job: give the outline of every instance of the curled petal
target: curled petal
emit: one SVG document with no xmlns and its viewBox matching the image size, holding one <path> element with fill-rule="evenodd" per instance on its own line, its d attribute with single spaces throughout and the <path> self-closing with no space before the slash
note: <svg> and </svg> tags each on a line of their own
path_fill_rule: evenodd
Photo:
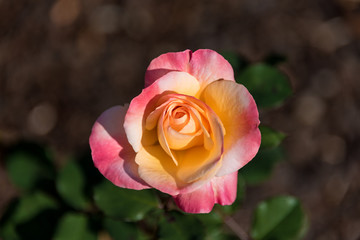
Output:
<svg viewBox="0 0 360 240">
<path fill-rule="evenodd" d="M 129 188 L 138 190 L 148 188 L 150 187 L 138 176 L 138 166 L 135 162 L 135 153 L 127 140 L 123 126 L 124 119 L 127 108 L 120 106 L 116 106 L 107 110 L 98 118 L 93 127 L 90 139 L 90 145 L 92 152 L 92 157 L 95 165 L 104 176 L 116 185 L 120 187 Z"/>
<path fill-rule="evenodd" d="M 156 108 L 156 109 L 149 114 L 146 118 L 145 126 L 147 130 L 151 130 L 155 128 L 155 127 L 158 123 L 159 118 L 164 111 L 164 110 L 166 107 L 167 103 L 165 103 L 157 107 Z"/>
<path fill-rule="evenodd" d="M 223 151 L 223 138 L 224 134 L 223 129 L 224 129 L 220 120 L 212 110 L 208 106 L 198 99 L 194 97 L 178 94 L 169 94 L 165 97 L 181 100 L 191 108 L 193 113 L 197 112 L 197 121 L 200 125 L 202 127 L 204 139 L 204 146 L 195 147 L 181 151 L 175 151 L 171 150 L 167 141 L 163 124 L 165 113 L 159 121 L 158 130 L 158 135 L 159 141 L 164 150 L 173 160 L 178 167 L 177 178 L 188 183 L 196 181 L 204 176 L 210 176 L 206 174 L 219 165 Z M 208 131 L 202 122 L 200 115 L 204 115 L 211 135 L 208 132 Z"/>
<path fill-rule="evenodd" d="M 189 95 L 195 95 L 199 89 L 199 83 L 195 78 L 187 73 L 181 72 L 170 72 L 163 76 L 151 85 L 143 90 L 141 94 L 134 98 L 131 102 L 127 113 L 125 117 L 124 128 L 129 142 L 137 153 L 141 148 L 141 146 L 147 143 L 150 145 L 158 140 L 153 137 L 157 135 L 152 132 L 148 133 L 145 126 L 146 120 L 146 116 L 155 109 L 158 101 L 162 94 L 166 92 L 170 92 Z"/>
<path fill-rule="evenodd" d="M 173 154 L 172 150 L 171 150 L 165 134 L 166 129 L 164 129 L 165 126 L 163 125 L 164 121 L 165 112 L 163 112 L 158 122 L 157 132 L 158 138 L 158 140 L 162 148 L 171 158 L 175 164 L 177 166 L 178 166 L 178 162 L 174 155 Z"/>
<path fill-rule="evenodd" d="M 259 122 L 259 116 L 255 101 L 246 88 L 242 85 L 231 81 L 219 80 L 208 85 L 203 92 L 201 98 L 206 104 L 210 106 L 221 120 L 225 129 L 226 133 L 224 137 L 224 153 L 222 161 L 222 166 L 216 176 L 223 176 L 235 172 L 251 160 L 256 154 L 260 146 L 261 136 L 258 128 Z"/>
<path fill-rule="evenodd" d="M 174 105 L 174 109 L 172 106 L 167 109 L 166 118 L 161 124 L 164 129 L 165 138 L 169 146 L 173 150 L 182 150 L 190 148 L 194 146 L 203 144 L 202 137 L 203 132 L 200 126 L 201 123 L 196 118 L 192 108 L 185 103 L 181 102 Z"/>
<path fill-rule="evenodd" d="M 202 108 L 197 112 L 203 112 L 208 123 L 211 132 L 211 136 L 207 131 L 206 128 L 201 124 L 204 134 L 204 146 L 198 147 L 194 147 L 185 151 L 179 152 L 177 155 L 179 166 L 178 177 L 187 182 L 192 182 L 197 180 L 205 175 L 212 169 L 218 166 L 220 162 L 223 151 L 223 139 L 224 135 L 222 123 L 216 114 L 205 104 L 201 101 L 193 97 L 185 96 L 184 95 L 184 99 L 195 108 Z M 199 118 L 198 122 L 202 122 Z"/>
<path fill-rule="evenodd" d="M 174 150 L 182 150 L 196 146 L 201 145 L 202 143 L 202 138 L 203 138 L 200 134 L 203 132 L 201 131 L 195 134 L 191 135 L 182 134 L 175 130 L 170 127 L 168 127 L 165 133 L 165 136 L 170 148 Z"/>
</svg>

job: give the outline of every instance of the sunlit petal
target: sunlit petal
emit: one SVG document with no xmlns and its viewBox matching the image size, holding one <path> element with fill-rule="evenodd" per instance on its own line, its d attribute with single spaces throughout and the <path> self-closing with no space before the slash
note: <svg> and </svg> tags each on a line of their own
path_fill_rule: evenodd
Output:
<svg viewBox="0 0 360 240">
<path fill-rule="evenodd" d="M 258 127 L 259 123 L 259 117 L 257 108 L 253 98 L 244 86 L 231 81 L 220 80 L 210 84 L 203 92 L 201 98 L 206 104 L 210 106 L 221 120 L 226 132 L 224 139 L 224 153 L 222 166 L 217 175 L 218 176 L 223 176 L 236 171 L 242 167 L 252 159 L 259 149 L 261 137 Z"/>
<path fill-rule="evenodd" d="M 122 127 L 127 107 L 116 106 L 107 110 L 98 118 L 93 127 L 90 139 L 90 148 L 91 146 L 93 160 L 95 165 L 104 176 L 116 185 L 120 187 L 135 189 L 137 190 L 141 189 L 150 188 L 138 175 L 138 165 L 134 162 L 135 153 L 128 142 L 125 133 L 124 128 Z"/>
</svg>

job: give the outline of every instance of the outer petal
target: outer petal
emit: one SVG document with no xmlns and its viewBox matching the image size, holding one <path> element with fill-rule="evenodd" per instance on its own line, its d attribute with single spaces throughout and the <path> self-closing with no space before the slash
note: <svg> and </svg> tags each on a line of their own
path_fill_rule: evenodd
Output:
<svg viewBox="0 0 360 240">
<path fill-rule="evenodd" d="M 156 136 L 156 133 L 145 134 L 148 133 L 145 126 L 146 116 L 155 109 L 157 100 L 159 99 L 164 92 L 172 92 L 189 95 L 195 95 L 199 90 L 199 83 L 195 78 L 187 73 L 181 72 L 169 72 L 151 85 L 143 90 L 141 94 L 134 98 L 131 102 L 125 118 L 124 127 L 129 142 L 137 153 L 143 144 L 141 143 L 148 141 L 152 143 L 150 139 L 143 139 L 149 137 Z"/>
<path fill-rule="evenodd" d="M 197 190 L 210 182 L 217 172 L 221 165 L 221 162 L 218 162 L 198 179 L 195 181 L 190 183 L 185 181 L 178 177 L 178 169 L 177 167 L 169 155 L 164 151 L 160 145 L 154 145 L 141 148 L 139 152 L 136 154 L 135 161 L 139 165 L 138 170 L 140 176 L 146 183 L 155 188 L 163 192 L 174 196 L 180 194 L 185 194 L 193 192 Z"/>
<path fill-rule="evenodd" d="M 259 123 L 259 119 L 258 112 L 255 101 L 248 91 L 243 85 L 231 81 L 221 80 L 209 84 L 204 90 L 201 99 L 214 110 L 221 120 L 224 126 L 226 133 L 224 137 L 224 153 L 222 162 L 222 166 L 216 176 L 223 176 L 236 171 L 242 167 L 254 157 L 259 149 L 261 137 L 258 127 Z"/>
<path fill-rule="evenodd" d="M 160 56 L 152 60 L 145 74 L 145 87 L 149 86 L 150 85 L 158 79 L 166 74 L 171 71 L 189 72 L 187 71 L 192 52 L 190 50 L 186 50 L 182 52 L 172 52 L 160 55 Z"/>
<path fill-rule="evenodd" d="M 230 205 L 234 202 L 236 198 L 237 190 L 238 172 L 236 172 L 220 177 L 216 177 L 212 179 L 211 183 L 214 193 L 215 199 L 215 203 L 217 203 L 223 205 Z"/>
<path fill-rule="evenodd" d="M 176 204 L 184 211 L 190 213 L 209 213 L 212 209 L 215 203 L 223 205 L 230 205 L 234 202 L 236 198 L 237 188 L 237 177 L 238 173 L 235 172 L 228 175 L 221 177 L 215 177 L 208 183 L 194 191 L 190 193 L 184 194 L 180 194 L 174 197 Z"/>
<path fill-rule="evenodd" d="M 127 140 L 123 126 L 124 119 L 127 108 L 120 106 L 116 106 L 107 110 L 98 118 L 93 127 L 90 139 L 90 145 L 92 152 L 92 157 L 95 165 L 105 177 L 119 187 L 129 188 L 138 190 L 148 188 L 150 187 L 138 176 L 138 167 L 134 160 L 135 156 L 135 153 Z"/>
<path fill-rule="evenodd" d="M 206 49 L 201 49 L 194 52 L 190 61 L 189 73 L 199 80 L 201 87 L 200 91 L 206 87 L 207 85 L 216 80 L 223 79 L 235 81 L 234 78 L 234 73 L 232 67 L 228 61 L 224 59 L 221 55 L 216 52 L 212 50 Z"/>
<path fill-rule="evenodd" d="M 234 81 L 234 73 L 232 68 L 228 61 L 215 51 L 207 49 L 200 49 L 193 53 L 189 50 L 181 52 L 166 53 L 151 61 L 145 76 L 145 86 L 148 86 L 162 76 L 171 71 L 177 71 L 190 73 L 192 75 L 201 83 L 201 90 L 208 84 L 215 80 L 224 79 Z"/>
<path fill-rule="evenodd" d="M 180 194 L 176 196 L 174 196 L 174 199 L 179 208 L 186 212 L 191 213 L 209 213 L 212 209 L 214 205 L 215 201 L 213 189 L 210 182 L 193 192 L 185 194 Z"/>
</svg>

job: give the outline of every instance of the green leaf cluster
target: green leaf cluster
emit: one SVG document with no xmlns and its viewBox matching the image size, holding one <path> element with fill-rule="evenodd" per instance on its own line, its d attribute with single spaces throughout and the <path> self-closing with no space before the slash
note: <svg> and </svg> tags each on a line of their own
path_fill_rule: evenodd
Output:
<svg viewBox="0 0 360 240">
<path fill-rule="evenodd" d="M 37 239 L 51 239 L 60 240 L 64 239 L 75 240 L 84 239 L 88 240 L 97 239 L 102 234 L 108 235 L 113 239 L 148 239 L 148 233 L 137 226 L 140 222 L 152 212 L 159 210 L 159 201 L 154 190 L 146 190 L 140 191 L 118 188 L 101 176 L 101 181 L 96 180 L 100 174 L 94 167 L 90 155 L 68 157 L 65 165 L 56 170 L 51 155 L 42 146 L 31 143 L 22 143 L 13 147 L 6 156 L 5 162 L 9 176 L 20 192 L 20 196 L 11 203 L 0 222 L 0 238 L 6 240 Z"/>
</svg>

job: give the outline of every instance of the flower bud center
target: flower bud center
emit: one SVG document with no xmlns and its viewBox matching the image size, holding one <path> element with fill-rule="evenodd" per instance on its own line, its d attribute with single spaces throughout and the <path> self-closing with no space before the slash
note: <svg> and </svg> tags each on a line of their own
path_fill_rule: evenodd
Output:
<svg viewBox="0 0 360 240">
<path fill-rule="evenodd" d="M 189 96 L 177 94 L 167 94 L 159 99 L 157 107 L 147 116 L 145 125 L 146 129 L 150 130 L 157 126 L 158 141 L 163 149 L 173 160 L 176 165 L 178 165 L 178 158 L 181 151 L 196 147 L 200 147 L 209 152 L 214 147 L 214 142 L 208 116 L 208 111 L 207 106 L 203 104 L 199 104 L 199 101 Z"/>
</svg>

